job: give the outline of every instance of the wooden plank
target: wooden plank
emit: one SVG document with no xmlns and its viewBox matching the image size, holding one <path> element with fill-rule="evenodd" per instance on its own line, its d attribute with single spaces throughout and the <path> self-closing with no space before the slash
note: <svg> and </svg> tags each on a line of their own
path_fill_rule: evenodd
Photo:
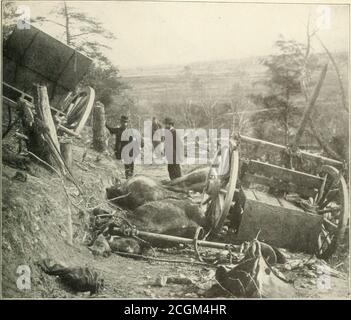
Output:
<svg viewBox="0 0 351 320">
<path fill-rule="evenodd" d="M 243 190 L 245 197 L 246 198 L 252 200 L 257 200 L 257 199 L 254 193 L 253 194 L 253 190 L 249 189 L 243 189 Z"/>
<path fill-rule="evenodd" d="M 284 192 L 298 193 L 302 196 L 307 197 L 315 197 L 317 191 L 313 188 L 309 188 L 308 186 L 298 185 L 284 181 L 280 181 L 276 179 L 270 178 L 264 176 L 252 174 L 247 172 L 242 179 L 242 185 L 247 188 L 249 188 L 251 184 L 257 184 L 261 185 Z"/>
<path fill-rule="evenodd" d="M 249 241 L 256 237 L 259 231 L 258 239 L 272 245 L 295 251 L 303 251 L 309 253 L 315 253 L 318 242 L 318 238 L 321 228 L 323 217 L 318 215 L 305 212 L 301 209 L 293 205 L 290 206 L 283 204 L 284 209 L 281 204 L 277 205 L 273 205 L 264 201 L 253 199 L 251 194 L 251 190 L 243 190 L 245 197 L 245 203 L 241 221 L 238 233 L 234 239 L 235 243 L 241 243 L 244 241 Z"/>
<path fill-rule="evenodd" d="M 52 116 L 50 106 L 49 99 L 46 86 L 37 86 L 38 98 L 38 104 L 37 108 L 41 117 L 41 119 L 45 124 L 48 130 L 48 134 L 50 135 L 51 139 L 57 150 L 59 150 L 60 147 L 57 135 L 56 129 Z"/>
<path fill-rule="evenodd" d="M 281 206 L 284 208 L 288 209 L 295 210 L 299 211 L 304 212 L 304 210 L 293 203 L 281 197 L 279 197 L 278 200 L 279 201 Z"/>
<path fill-rule="evenodd" d="M 34 98 L 30 95 L 21 90 L 18 89 L 10 85 L 5 82 L 3 82 L 3 89 L 9 88 L 10 89 L 13 91 L 17 92 L 19 95 L 18 99 L 21 98 L 22 98 L 32 103 L 34 103 Z M 9 98 L 8 99 L 12 101 L 14 101 Z"/>
<path fill-rule="evenodd" d="M 79 139 L 81 139 L 81 138 L 80 134 L 77 133 L 67 128 L 60 124 L 57 124 L 57 128 L 62 131 L 66 133 Z"/>
<path fill-rule="evenodd" d="M 240 137 L 240 141 L 250 143 L 270 149 L 276 151 L 282 151 L 287 150 L 289 149 L 285 146 L 262 140 L 246 136 L 241 135 Z M 325 157 L 314 154 L 301 150 L 299 150 L 299 153 L 302 157 L 303 158 L 315 161 L 319 162 L 317 163 L 328 164 L 339 168 L 343 167 L 343 163 L 340 161 Z"/>
<path fill-rule="evenodd" d="M 257 201 L 258 201 L 269 204 L 275 206 L 280 206 L 280 204 L 276 198 L 276 197 L 267 193 L 262 192 L 257 190 L 253 190 L 254 193 L 256 197 Z"/>
<path fill-rule="evenodd" d="M 319 189 L 323 182 L 323 178 L 305 173 L 298 171 L 296 171 L 278 166 L 254 160 L 251 160 L 248 166 L 248 171 L 251 173 L 258 173 L 262 175 L 287 182 L 290 182 L 299 186 L 307 186 L 310 188 L 314 188 Z"/>
</svg>

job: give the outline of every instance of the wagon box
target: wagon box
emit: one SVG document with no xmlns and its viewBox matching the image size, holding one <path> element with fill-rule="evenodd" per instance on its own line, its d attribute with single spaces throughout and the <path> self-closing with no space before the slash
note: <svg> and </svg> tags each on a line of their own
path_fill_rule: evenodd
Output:
<svg viewBox="0 0 351 320">
<path fill-rule="evenodd" d="M 57 106 L 70 91 L 74 91 L 79 83 L 87 72 L 92 62 L 90 58 L 58 40 L 31 24 L 29 28 L 19 29 L 15 27 L 10 35 L 4 44 L 3 52 L 4 56 L 3 67 L 4 65 L 3 77 L 3 81 L 13 87 L 32 96 L 33 84 L 46 84 L 50 100 L 52 106 Z"/>
<path fill-rule="evenodd" d="M 19 111 L 20 106 L 19 101 L 23 99 L 34 107 L 35 90 L 37 85 L 46 86 L 52 114 L 61 117 L 56 129 L 67 134 L 77 137 L 84 126 L 92 109 L 95 96 L 95 91 L 91 87 L 79 88 L 80 83 L 92 64 L 92 60 L 88 57 L 44 32 L 33 25 L 29 25 L 29 28 L 20 29 L 15 27 L 4 44 L 3 79 L 3 105 L 7 107 L 8 124 L 7 128 L 3 133 L 3 139 L 14 125 L 16 121 L 12 121 L 12 109 Z"/>
<path fill-rule="evenodd" d="M 349 192 L 343 173 L 343 162 L 306 152 L 292 152 L 288 147 L 249 137 L 237 135 L 231 139 L 230 146 L 218 151 L 212 162 L 203 195 L 203 203 L 207 203 L 207 216 L 212 222 L 210 234 L 215 238 L 221 231 L 225 224 L 235 232 L 231 236 L 232 242 L 237 244 L 257 238 L 262 241 L 275 246 L 315 254 L 321 258 L 327 258 L 331 256 L 337 247 L 338 241 L 344 237 L 349 218 Z M 296 160 L 307 159 L 315 162 L 318 172 L 314 174 L 293 168 L 287 168 L 285 163 L 279 165 L 245 158 L 241 152 L 241 145 L 247 143 L 275 151 L 288 153 L 290 159 L 289 163 L 293 165 Z M 217 169 L 229 164 L 229 173 L 221 175 Z"/>
<path fill-rule="evenodd" d="M 259 233 L 259 239 L 265 242 L 275 246 L 286 248 L 292 251 L 300 251 L 313 254 L 317 249 L 318 238 L 323 222 L 323 217 L 316 214 L 305 212 L 304 210 L 281 197 L 277 197 L 260 191 L 243 188 L 243 195 L 245 198 L 241 223 L 237 233 L 236 241 L 241 242 L 255 238 Z"/>
</svg>

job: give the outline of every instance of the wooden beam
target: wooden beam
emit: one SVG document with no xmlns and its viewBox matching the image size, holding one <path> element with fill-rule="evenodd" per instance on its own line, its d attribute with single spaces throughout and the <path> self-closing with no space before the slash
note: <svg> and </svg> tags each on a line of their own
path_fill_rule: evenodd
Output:
<svg viewBox="0 0 351 320">
<path fill-rule="evenodd" d="M 288 183 L 292 183 L 296 185 L 303 185 L 309 188 L 315 188 L 319 190 L 323 182 L 323 178 L 309 174 L 298 171 L 296 171 L 278 166 L 254 160 L 250 160 L 248 167 L 248 172 L 255 174 L 257 173 L 267 177 L 271 177 L 276 180 L 280 180 Z"/>
<path fill-rule="evenodd" d="M 317 191 L 313 188 L 310 188 L 302 184 L 298 185 L 284 181 L 280 181 L 260 175 L 250 174 L 252 173 L 246 173 L 242 179 L 242 184 L 249 188 L 250 184 L 254 183 L 265 186 L 285 192 L 293 192 L 306 197 L 315 197 Z"/>
<path fill-rule="evenodd" d="M 289 149 L 285 146 L 262 140 L 246 136 L 241 135 L 239 139 L 243 142 L 250 143 L 260 146 L 269 148 L 275 151 L 284 151 Z M 340 161 L 325 157 L 314 154 L 301 150 L 299 150 L 299 153 L 302 157 L 303 158 L 311 160 L 320 162 L 324 164 L 328 164 L 336 167 L 339 168 L 343 166 L 343 163 Z"/>
<path fill-rule="evenodd" d="M 60 124 L 57 124 L 57 128 L 62 131 L 66 133 L 79 139 L 81 139 L 81 138 L 80 134 L 77 133 L 67 128 Z"/>
<path fill-rule="evenodd" d="M 51 138 L 53 143 L 58 150 L 59 150 L 60 147 L 58 139 L 55 125 L 52 117 L 47 90 L 46 86 L 37 86 L 38 98 L 38 103 L 37 108 L 40 115 L 41 120 L 45 125 Z"/>
</svg>

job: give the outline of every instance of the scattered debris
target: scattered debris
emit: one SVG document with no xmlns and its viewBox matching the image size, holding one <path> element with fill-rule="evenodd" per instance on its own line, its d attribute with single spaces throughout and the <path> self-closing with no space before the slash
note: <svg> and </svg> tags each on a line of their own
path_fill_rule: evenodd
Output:
<svg viewBox="0 0 351 320">
<path fill-rule="evenodd" d="M 111 253 L 111 249 L 109 244 L 105 238 L 101 233 L 94 242 L 94 243 L 92 246 L 88 247 L 91 252 L 95 255 L 99 255 L 104 257 L 108 257 Z"/>
<path fill-rule="evenodd" d="M 244 258 L 233 268 L 228 270 L 225 266 L 220 266 L 216 272 L 216 279 L 223 288 L 231 293 L 236 297 L 259 298 L 282 298 L 287 297 L 292 299 L 295 295 L 295 289 L 291 284 L 287 283 L 276 275 L 271 267 L 262 256 L 261 247 L 260 243 L 256 240 L 254 240 L 251 245 Z"/>
<path fill-rule="evenodd" d="M 42 270 L 49 275 L 58 276 L 64 285 L 76 292 L 85 292 L 89 291 L 91 295 L 99 292 L 103 288 L 104 284 L 103 278 L 101 280 L 96 272 L 87 267 L 68 267 L 61 263 L 48 258 L 49 259 L 44 259 L 38 263 Z"/>
<path fill-rule="evenodd" d="M 17 171 L 16 170 L 15 176 L 11 179 L 20 181 L 22 182 L 26 182 L 27 180 L 27 174 L 25 172 Z"/>
<path fill-rule="evenodd" d="M 168 276 L 159 276 L 156 280 L 154 285 L 157 286 L 163 287 L 166 286 L 168 278 L 166 277 Z"/>
<path fill-rule="evenodd" d="M 110 238 L 109 243 L 112 252 L 123 252 L 128 253 L 141 254 L 143 249 L 142 245 L 140 243 L 138 240 L 131 237 L 118 237 L 114 236 Z"/>
</svg>

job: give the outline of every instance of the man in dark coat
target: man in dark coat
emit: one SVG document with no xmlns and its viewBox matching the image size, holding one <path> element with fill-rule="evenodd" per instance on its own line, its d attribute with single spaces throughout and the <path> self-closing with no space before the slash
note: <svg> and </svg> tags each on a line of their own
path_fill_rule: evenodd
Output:
<svg viewBox="0 0 351 320">
<path fill-rule="evenodd" d="M 154 137 L 155 132 L 160 129 L 162 128 L 162 127 L 157 118 L 155 117 L 153 117 L 152 120 L 152 137 Z M 157 140 L 152 139 L 153 149 L 155 149 L 161 142 L 159 141 L 155 141 Z"/>
<path fill-rule="evenodd" d="M 165 128 L 169 130 L 172 135 L 172 139 L 173 143 L 169 143 L 166 137 L 165 142 L 165 151 L 168 164 L 168 170 L 169 176 L 171 180 L 181 177 L 181 169 L 180 162 L 182 161 L 182 157 L 183 153 L 182 152 L 183 144 L 174 126 L 174 121 L 170 118 L 167 117 L 165 120 Z"/>
<path fill-rule="evenodd" d="M 110 133 L 115 135 L 115 155 L 117 160 L 122 160 L 122 152 L 123 148 L 133 140 L 133 137 L 130 137 L 129 141 L 122 141 L 122 139 L 121 139 L 123 131 L 127 129 L 128 125 L 128 117 L 123 115 L 120 120 L 120 126 L 115 127 L 111 127 L 106 124 L 106 126 Z M 134 170 L 134 162 L 128 163 L 125 162 L 124 167 L 125 165 L 125 175 L 127 179 L 133 176 Z M 133 154 L 133 150 L 131 150 L 129 154 L 132 158 Z"/>
</svg>

